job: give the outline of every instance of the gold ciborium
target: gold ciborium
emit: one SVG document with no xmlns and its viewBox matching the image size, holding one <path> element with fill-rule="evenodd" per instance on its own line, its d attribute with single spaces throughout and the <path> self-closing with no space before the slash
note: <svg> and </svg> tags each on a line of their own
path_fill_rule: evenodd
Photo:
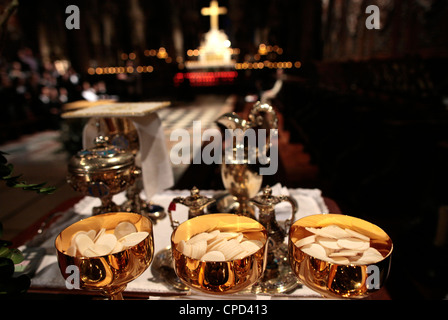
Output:
<svg viewBox="0 0 448 320">
<path fill-rule="evenodd" d="M 266 266 L 267 244 L 267 233 L 265 228 L 255 220 L 250 218 L 233 214 L 208 214 L 189 219 L 178 226 L 171 236 L 171 246 L 175 272 L 181 281 L 190 288 L 205 293 L 218 295 L 236 293 L 241 291 L 258 281 L 263 274 Z M 222 232 L 242 233 L 246 238 L 261 241 L 262 245 L 259 250 L 245 257 L 228 261 L 209 261 L 193 258 L 184 254 L 178 247 L 182 240 L 187 241 L 194 236 L 204 232 L 208 232 L 218 230 Z"/>
<path fill-rule="evenodd" d="M 233 112 L 224 114 L 216 120 L 217 124 L 225 128 L 225 152 L 221 166 L 221 176 L 224 186 L 230 194 L 234 197 L 237 204 L 234 208 L 234 213 L 252 218 L 254 218 L 254 208 L 249 204 L 249 199 L 255 196 L 261 188 L 263 180 L 263 176 L 259 174 L 260 163 L 259 159 L 265 159 L 265 163 L 260 162 L 265 165 L 271 161 L 267 155 L 272 145 L 270 130 L 277 130 L 278 126 L 278 119 L 272 106 L 258 102 L 252 106 L 247 120 L 243 119 Z M 260 139 L 259 133 L 264 133 L 264 140 Z"/>
<path fill-rule="evenodd" d="M 132 153 L 120 150 L 107 143 L 107 139 L 102 136 L 98 136 L 95 141 L 96 146 L 89 149 L 85 149 L 80 151 L 70 159 L 68 166 L 67 182 L 75 190 L 86 196 L 96 197 L 101 199 L 101 206 L 92 209 L 93 215 L 111 212 L 121 211 L 119 206 L 114 203 L 112 199 L 113 196 L 125 190 L 134 184 L 136 176 L 134 157 Z"/>
<path fill-rule="evenodd" d="M 79 289 L 94 291 L 98 292 L 112 300 L 118 300 L 123 299 L 122 293 L 125 289 L 128 283 L 141 275 L 149 266 L 153 258 L 154 249 L 153 232 L 153 226 L 150 219 L 138 214 L 123 212 L 117 212 L 98 215 L 87 218 L 73 224 L 62 231 L 57 237 L 55 241 L 58 263 L 62 275 L 66 281 L 72 281 L 79 284 Z M 73 236 L 78 232 L 91 230 L 100 231 L 103 227 L 106 233 L 112 233 L 118 224 L 125 221 L 129 222 L 134 225 L 138 232 L 147 232 L 148 236 L 138 243 L 121 251 L 111 254 L 95 257 L 83 257 L 71 256 L 68 251 L 72 241 Z"/>
<path fill-rule="evenodd" d="M 328 298 L 364 298 L 384 287 L 387 278 L 390 270 L 393 244 L 389 236 L 379 227 L 362 219 L 338 214 L 318 214 L 303 218 L 295 222 L 291 227 L 289 233 L 289 258 L 292 269 L 302 283 L 313 290 Z M 296 242 L 313 236 L 310 228 L 319 228 L 338 225 L 342 230 L 346 228 L 370 238 L 370 247 L 381 253 L 381 257 L 376 262 L 364 263 L 331 261 L 321 256 L 311 255 L 297 246 Z"/>
<path fill-rule="evenodd" d="M 130 152 L 134 155 L 136 164 L 135 172 L 135 182 L 126 189 L 126 201 L 120 205 L 121 211 L 140 213 L 145 215 L 152 219 L 155 223 L 159 220 L 163 219 L 166 215 L 164 208 L 159 205 L 144 200 L 139 196 L 143 189 L 142 170 L 139 163 L 140 156 L 139 152 L 140 148 L 140 142 L 138 132 L 133 122 L 126 117 L 96 118 L 96 126 L 98 131 L 98 135 L 102 135 L 108 138 L 107 139 L 108 143 L 120 150 Z"/>
<path fill-rule="evenodd" d="M 139 139 L 138 132 L 135 126 L 132 121 L 127 118 L 123 117 L 113 117 L 109 118 L 105 117 L 106 118 L 96 118 L 96 126 L 98 131 L 98 135 L 102 135 L 107 137 L 110 144 L 121 150 L 131 151 L 135 157 L 139 150 Z"/>
</svg>

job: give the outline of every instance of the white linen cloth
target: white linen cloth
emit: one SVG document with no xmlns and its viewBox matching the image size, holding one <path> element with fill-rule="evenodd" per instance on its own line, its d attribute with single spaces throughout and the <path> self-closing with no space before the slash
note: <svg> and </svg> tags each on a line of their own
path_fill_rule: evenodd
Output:
<svg viewBox="0 0 448 320">
<path fill-rule="evenodd" d="M 151 265 L 141 276 L 128 284 L 126 291 L 146 293 L 153 299 L 167 299 L 169 294 L 176 295 L 188 299 L 213 299 L 213 296 L 191 291 L 184 293 L 175 290 L 163 282 L 157 282 L 151 271 Z M 47 248 L 47 254 L 44 258 L 35 275 L 31 280 L 31 288 L 65 289 L 65 283 L 57 264 L 57 259 L 55 253 L 54 242 L 57 232 L 41 246 Z M 280 186 L 275 186 L 276 192 L 287 193 L 296 199 L 299 205 L 299 209 L 295 216 L 295 220 L 310 215 L 328 212 L 319 189 L 284 189 Z M 291 293 L 274 295 L 257 295 L 248 293 L 231 295 L 227 297 L 218 297 L 222 299 L 313 299 L 321 298 L 321 295 L 304 286 Z M 168 216 L 154 224 L 153 233 L 155 254 L 170 246 L 170 237 L 173 230 Z M 62 229 L 76 221 L 91 215 L 93 207 L 100 205 L 100 199 L 91 197 L 84 197 L 70 210 L 75 210 L 76 215 L 59 228 Z M 190 195 L 190 190 L 169 190 L 153 195 L 154 202 L 166 208 L 175 197 L 180 196 L 185 197 Z M 181 222 L 186 220 L 188 216 L 188 208 L 182 205 L 177 205 L 172 218 Z M 286 202 L 284 210 L 278 212 L 277 219 L 290 219 L 291 213 L 290 205 Z M 113 201 L 119 204 L 125 201 L 125 192 L 114 196 Z M 201 194 L 212 197 L 218 191 L 206 190 L 201 190 Z M 289 205 L 289 211 L 285 207 Z"/>
</svg>

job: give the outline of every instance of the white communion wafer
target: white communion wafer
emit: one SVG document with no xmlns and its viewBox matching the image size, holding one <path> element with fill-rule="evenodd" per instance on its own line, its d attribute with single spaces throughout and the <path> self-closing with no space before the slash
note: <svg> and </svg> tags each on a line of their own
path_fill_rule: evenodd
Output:
<svg viewBox="0 0 448 320">
<path fill-rule="evenodd" d="M 235 240 L 238 240 L 236 241 L 241 242 L 244 238 L 244 236 L 241 232 L 236 238 L 235 236 Z"/>
<path fill-rule="evenodd" d="M 209 233 L 209 240 L 211 240 L 215 238 L 220 234 L 220 230 L 214 230 L 210 232 Z"/>
<path fill-rule="evenodd" d="M 97 233 L 95 230 L 90 230 L 86 232 L 87 235 L 94 241 L 95 241 L 95 237 Z"/>
<path fill-rule="evenodd" d="M 75 247 L 76 249 L 77 247 L 77 246 L 75 242 L 76 237 L 81 234 L 86 235 L 93 241 L 96 233 L 94 230 L 91 230 L 89 232 L 87 231 L 79 231 L 77 232 L 72 236 L 71 243 L 70 245 Z M 93 238 L 92 236 L 92 232 L 93 231 Z"/>
<path fill-rule="evenodd" d="M 378 262 L 382 260 L 382 257 L 379 258 L 379 257 L 371 255 L 363 255 L 357 260 L 353 263 L 360 265 L 370 264 Z"/>
<path fill-rule="evenodd" d="M 124 222 L 121 222 L 115 227 L 114 234 L 118 240 L 126 236 L 127 235 L 138 231 L 136 227 L 132 223 L 127 221 L 122 221 Z"/>
<path fill-rule="evenodd" d="M 85 253 L 90 250 L 91 251 L 95 254 L 92 256 L 102 256 L 110 254 L 112 252 L 113 246 L 111 250 L 111 248 L 109 244 L 101 244 L 95 243 L 95 244 L 83 253 L 89 256 Z"/>
<path fill-rule="evenodd" d="M 202 241 L 198 241 L 192 244 L 190 244 L 191 246 L 191 257 L 195 259 L 199 259 L 206 253 L 207 249 L 207 244 L 206 240 L 200 240 Z"/>
<path fill-rule="evenodd" d="M 219 244 L 216 248 L 216 250 L 218 250 L 222 252 L 228 261 L 232 256 L 235 252 L 235 247 L 238 246 L 239 242 L 238 241 L 234 239 L 229 239 L 231 240 L 227 240 Z"/>
<path fill-rule="evenodd" d="M 93 240 L 85 233 L 81 233 L 77 234 L 74 240 L 74 244 L 76 245 L 77 251 L 81 254 L 79 255 L 84 255 L 84 251 L 90 247 L 94 244 Z"/>
<path fill-rule="evenodd" d="M 149 234 L 148 232 L 144 231 L 140 232 L 135 232 L 127 235 L 119 240 L 121 243 L 122 241 L 123 246 L 127 247 L 131 247 L 136 245 L 145 239 Z"/>
<path fill-rule="evenodd" d="M 322 260 L 328 260 L 328 256 L 327 256 L 325 248 L 319 244 L 315 243 L 314 243 L 303 246 L 301 249 L 302 251 L 311 256 Z"/>
<path fill-rule="evenodd" d="M 375 255 L 381 258 L 383 258 L 383 255 L 376 249 L 372 247 L 369 248 L 363 253 L 368 254 Z"/>
<path fill-rule="evenodd" d="M 119 252 L 129 247 L 136 245 L 148 236 L 149 232 L 137 232 L 136 227 L 131 223 L 126 221 L 118 224 L 112 233 L 107 233 L 105 228 L 101 228 L 97 233 L 95 230 L 81 231 L 78 232 L 72 237 L 71 244 L 66 253 L 73 256 L 80 256 L 89 257 L 102 256 Z M 121 236 L 119 239 L 116 235 Z"/>
<path fill-rule="evenodd" d="M 329 258 L 330 262 L 334 262 L 333 263 L 346 265 L 351 263 L 351 260 L 348 258 L 344 256 L 336 256 Z"/>
<path fill-rule="evenodd" d="M 88 235 L 93 241 L 96 234 L 96 232 L 97 231 L 93 230 L 83 231 L 83 230 L 81 231 L 76 232 L 73 236 L 74 239 L 77 235 L 82 234 Z"/>
<path fill-rule="evenodd" d="M 216 237 L 215 239 L 208 244 L 208 250 L 214 250 L 227 241 L 227 239 L 223 238 Z"/>
<path fill-rule="evenodd" d="M 213 230 L 209 232 L 203 232 L 195 235 L 188 240 L 181 240 L 176 248 L 185 255 L 195 259 L 199 259 L 207 261 L 226 261 L 238 259 L 241 259 L 257 251 L 262 247 L 263 243 L 258 240 L 249 240 L 245 238 L 243 233 L 239 232 L 222 232 L 219 230 Z"/>
<path fill-rule="evenodd" d="M 187 256 L 191 256 L 191 245 L 186 243 L 186 241 L 182 240 L 181 240 L 178 245 L 177 248 L 181 253 Z"/>
<path fill-rule="evenodd" d="M 217 261 L 217 262 L 226 260 L 224 255 L 222 252 L 218 251 L 210 251 L 206 253 L 201 257 L 201 260 L 208 261 Z"/>
<path fill-rule="evenodd" d="M 341 247 L 342 246 L 338 245 L 338 240 L 336 239 L 318 236 L 317 238 L 316 236 L 316 242 L 323 246 L 324 247 L 329 249 L 336 250 L 341 249 Z"/>
<path fill-rule="evenodd" d="M 365 241 L 369 241 L 370 243 L 370 239 L 369 237 L 358 232 L 350 229 L 348 228 L 343 229 L 352 237 L 358 238 Z"/>
<path fill-rule="evenodd" d="M 338 264 L 364 265 L 377 262 L 383 259 L 382 254 L 376 249 L 370 246 L 370 237 L 348 228 L 343 229 L 335 225 L 331 225 L 323 228 L 318 228 L 306 227 L 305 229 L 314 234 L 299 240 L 295 243 L 302 251 L 312 256 L 322 260 Z M 314 241 L 310 241 L 314 238 Z"/>
<path fill-rule="evenodd" d="M 226 239 L 228 240 L 233 238 L 237 238 L 240 234 L 241 233 L 233 232 L 220 232 L 220 233 L 217 237 L 217 238 Z"/>
<path fill-rule="evenodd" d="M 364 240 L 363 240 L 356 238 L 345 238 L 337 240 L 337 243 L 341 248 L 353 250 L 359 250 L 363 251 L 368 249 L 370 247 L 370 243 Z"/>
<path fill-rule="evenodd" d="M 110 253 L 115 248 L 117 241 L 117 237 L 113 234 L 102 234 L 96 241 L 94 245 L 94 247 L 98 247 L 98 251 L 99 249 L 101 253 L 100 255 L 105 255 Z M 96 249 L 93 250 L 98 252 Z"/>
<path fill-rule="evenodd" d="M 245 240 L 247 241 L 243 241 L 240 243 L 240 247 L 241 247 L 250 254 L 254 253 L 259 250 L 262 246 L 262 242 L 257 240 Z"/>
<path fill-rule="evenodd" d="M 94 257 L 100 256 L 91 248 L 86 248 L 88 249 L 84 250 L 82 256 L 85 257 L 89 257 L 87 258 Z"/>
<path fill-rule="evenodd" d="M 248 252 L 238 244 L 226 255 L 225 256 L 227 260 L 231 260 L 240 259 L 248 255 Z"/>
<path fill-rule="evenodd" d="M 363 252 L 361 257 L 355 262 L 358 264 L 366 264 L 375 263 L 380 261 L 384 258 L 383 256 L 377 249 L 370 247 L 370 248 Z"/>
<path fill-rule="evenodd" d="M 116 244 L 111 253 L 117 253 L 123 250 L 124 248 L 123 244 L 119 241 L 117 241 Z"/>
<path fill-rule="evenodd" d="M 208 241 L 210 237 L 211 237 L 209 233 L 205 232 L 203 232 L 194 236 L 187 241 L 189 244 L 193 244 L 200 241 Z"/>
<path fill-rule="evenodd" d="M 93 239 L 94 242 L 96 242 L 98 238 L 102 236 L 106 231 L 106 229 L 105 228 L 101 228 L 96 234 L 94 238 Z"/>
<path fill-rule="evenodd" d="M 350 236 L 349 235 L 345 230 L 340 227 L 336 225 L 330 225 L 320 229 L 319 234 L 320 235 L 324 237 L 326 237 L 338 239 L 346 237 Z"/>
<path fill-rule="evenodd" d="M 312 235 L 298 240 L 295 243 L 295 244 L 297 247 L 301 247 L 308 244 L 314 243 L 316 239 L 316 235 Z"/>
</svg>

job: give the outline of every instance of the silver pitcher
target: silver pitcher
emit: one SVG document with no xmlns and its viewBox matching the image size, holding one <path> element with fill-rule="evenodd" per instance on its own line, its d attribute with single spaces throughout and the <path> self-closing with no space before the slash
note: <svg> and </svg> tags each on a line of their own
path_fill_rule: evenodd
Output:
<svg viewBox="0 0 448 320">
<path fill-rule="evenodd" d="M 277 132 L 278 124 L 278 118 L 272 106 L 258 102 L 252 106 L 248 116 L 248 120 L 243 119 L 234 112 L 224 114 L 215 121 L 225 128 L 225 150 L 221 166 L 221 176 L 224 186 L 238 205 L 232 206 L 234 213 L 254 218 L 254 208 L 249 204 L 249 199 L 255 196 L 261 188 L 263 180 L 259 162 L 262 158 L 265 164 L 269 163 L 271 159 L 268 154 L 272 146 L 271 135 L 271 129 Z M 259 139 L 263 129 L 265 134 L 263 141 Z M 247 136 L 248 143 L 244 143 Z"/>
<path fill-rule="evenodd" d="M 292 291 L 300 285 L 290 266 L 288 259 L 288 247 L 285 241 L 291 225 L 295 219 L 295 215 L 299 207 L 297 201 L 292 197 L 288 195 L 284 195 L 274 196 L 270 187 L 266 185 L 261 194 L 249 200 L 259 209 L 258 220 L 267 230 L 269 239 L 267 266 L 266 270 L 262 278 L 252 290 L 257 293 L 263 292 L 272 294 L 279 293 L 284 293 Z M 275 210 L 275 206 L 282 202 L 290 202 L 292 214 L 291 218 L 284 221 L 284 226 L 282 227 L 276 217 Z"/>
<path fill-rule="evenodd" d="M 180 223 L 172 217 L 172 211 L 175 211 L 176 204 L 180 204 L 184 205 L 188 207 L 188 219 L 190 219 L 202 215 L 206 214 L 205 211 L 206 207 L 210 205 L 215 202 L 215 199 L 205 196 L 201 195 L 199 190 L 197 187 L 193 187 L 190 191 L 190 196 L 186 197 L 175 197 L 171 202 L 168 209 L 168 214 L 173 230 L 175 230 Z"/>
</svg>

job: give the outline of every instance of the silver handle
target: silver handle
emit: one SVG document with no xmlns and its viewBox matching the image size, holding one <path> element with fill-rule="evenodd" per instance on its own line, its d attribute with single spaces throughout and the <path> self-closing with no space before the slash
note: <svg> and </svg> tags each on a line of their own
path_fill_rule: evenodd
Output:
<svg viewBox="0 0 448 320">
<path fill-rule="evenodd" d="M 294 197 L 290 196 L 282 195 L 277 198 L 282 202 L 288 202 L 290 203 L 292 208 L 292 212 L 291 219 L 289 219 L 285 220 L 285 232 L 288 233 L 290 227 L 295 220 L 295 215 L 299 208 L 299 206 L 297 202 Z"/>
</svg>

